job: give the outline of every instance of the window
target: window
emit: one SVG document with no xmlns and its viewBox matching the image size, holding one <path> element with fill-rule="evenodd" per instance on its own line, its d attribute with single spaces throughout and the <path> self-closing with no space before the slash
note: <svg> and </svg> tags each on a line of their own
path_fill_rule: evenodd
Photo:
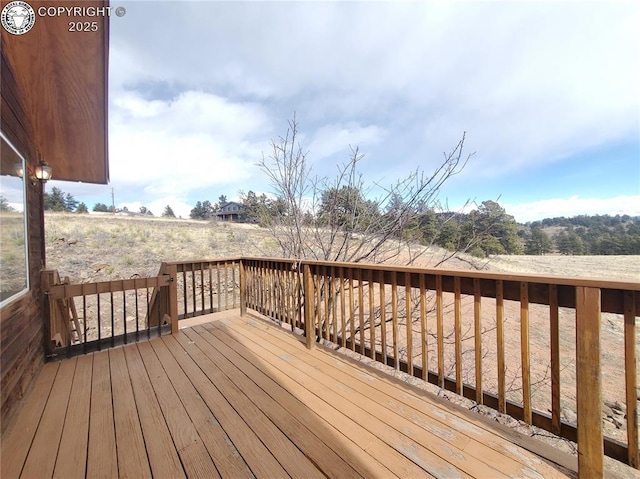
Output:
<svg viewBox="0 0 640 479">
<path fill-rule="evenodd" d="M 0 177 L 0 308 L 16 297 L 27 291 L 29 287 L 27 230 L 26 217 L 26 189 L 23 177 L 28 176 L 25 159 L 0 131 L 1 146 Z"/>
</svg>

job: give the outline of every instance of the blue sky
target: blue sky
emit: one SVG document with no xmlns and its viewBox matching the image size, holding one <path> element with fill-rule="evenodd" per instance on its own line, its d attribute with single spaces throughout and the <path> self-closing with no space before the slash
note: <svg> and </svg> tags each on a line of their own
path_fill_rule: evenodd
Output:
<svg viewBox="0 0 640 479">
<path fill-rule="evenodd" d="M 166 204 L 186 218 L 197 200 L 237 197 L 240 190 L 270 193 L 270 186 L 255 164 L 269 149 L 269 140 L 283 134 L 295 110 L 303 142 L 316 173 L 331 176 L 348 155 L 350 144 L 365 154 L 360 170 L 367 182 L 391 183 L 419 167 L 430 173 L 466 131 L 466 152 L 475 153 L 465 170 L 442 189 L 441 199 L 456 209 L 467 200 L 498 200 L 520 222 L 551 216 L 616 213 L 640 215 L 640 2 L 517 2 L 240 2 L 112 1 L 111 7 L 126 7 L 126 15 L 111 18 L 109 139 L 111 183 L 108 187 L 50 181 L 92 207 L 95 202 L 110 203 L 113 187 L 117 205 L 136 210 L 143 204 L 159 215 Z"/>
</svg>

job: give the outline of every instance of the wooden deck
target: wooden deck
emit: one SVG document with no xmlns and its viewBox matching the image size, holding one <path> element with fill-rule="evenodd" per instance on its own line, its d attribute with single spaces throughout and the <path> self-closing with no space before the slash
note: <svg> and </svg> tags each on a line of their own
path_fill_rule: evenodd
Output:
<svg viewBox="0 0 640 479">
<path fill-rule="evenodd" d="M 487 420 L 322 347 L 307 350 L 299 338 L 250 314 L 242 318 L 235 312 L 216 320 L 182 329 L 179 334 L 46 364 L 18 414 L 2 439 L 1 478 L 148 477 L 233 477 L 304 477 L 384 477 L 491 477 L 572 477 L 576 474 L 541 458 L 527 449 L 542 451 L 546 447 L 492 424 Z M 570 465 L 576 462 L 548 448 L 547 453 Z"/>
</svg>

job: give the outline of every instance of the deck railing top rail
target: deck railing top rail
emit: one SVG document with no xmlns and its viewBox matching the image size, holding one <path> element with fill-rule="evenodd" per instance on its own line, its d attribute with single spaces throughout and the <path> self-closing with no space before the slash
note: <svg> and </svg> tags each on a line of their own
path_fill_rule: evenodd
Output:
<svg viewBox="0 0 640 479">
<path fill-rule="evenodd" d="M 364 270 L 374 269 L 381 271 L 404 273 L 415 273 L 445 276 L 456 276 L 472 278 L 534 283 L 560 285 L 591 287 L 603 289 L 620 289 L 636 291 L 640 291 L 640 273 L 637 281 L 623 280 L 616 280 L 604 278 L 554 275 L 547 275 L 535 273 L 518 273 L 459 269 L 429 268 L 414 266 L 371 263 L 362 262 L 358 263 L 305 259 L 298 259 L 271 257 L 231 256 L 222 258 L 206 259 L 197 259 L 186 261 L 167 262 L 166 265 L 181 265 L 193 263 L 216 263 L 246 261 L 267 261 L 277 263 L 286 263 L 291 264 L 293 268 L 301 270 L 303 264 L 334 267 L 345 267 Z"/>
</svg>

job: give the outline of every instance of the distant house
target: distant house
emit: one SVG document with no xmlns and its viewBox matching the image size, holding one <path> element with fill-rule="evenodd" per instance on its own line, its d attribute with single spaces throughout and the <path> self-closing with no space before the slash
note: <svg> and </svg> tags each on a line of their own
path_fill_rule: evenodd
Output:
<svg viewBox="0 0 640 479">
<path fill-rule="evenodd" d="M 218 209 L 215 214 L 216 218 L 223 221 L 228 221 L 243 222 L 248 221 L 242 204 L 237 202 L 229 202 L 222 207 Z"/>
</svg>

